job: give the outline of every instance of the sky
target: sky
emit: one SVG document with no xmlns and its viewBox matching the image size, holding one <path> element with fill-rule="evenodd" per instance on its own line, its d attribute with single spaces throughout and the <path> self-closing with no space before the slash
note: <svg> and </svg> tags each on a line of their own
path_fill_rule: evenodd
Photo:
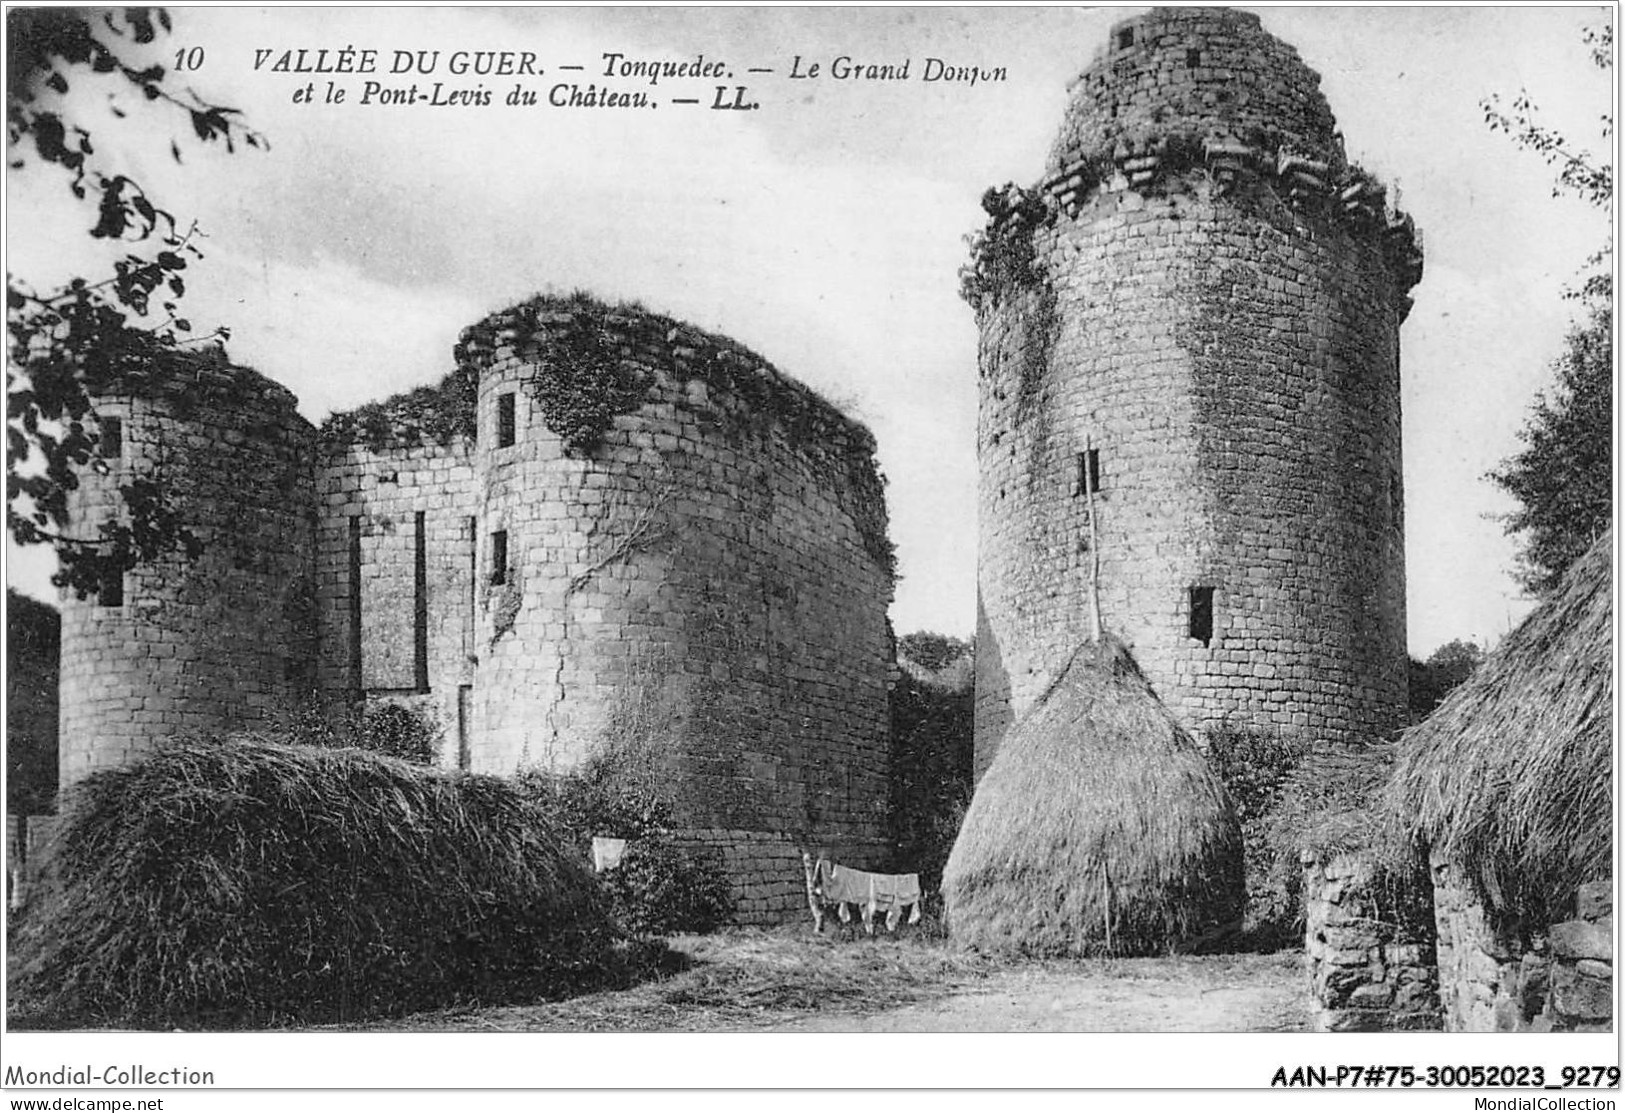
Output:
<svg viewBox="0 0 1625 1113">
<path fill-rule="evenodd" d="M 585 288 L 606 299 L 627 298 L 742 341 L 870 426 L 877 437 L 900 568 L 893 627 L 970 636 L 976 609 L 976 328 L 956 278 L 987 186 L 1037 181 L 1066 104 L 1066 86 L 1104 43 L 1109 25 L 1143 7 L 173 9 L 174 34 L 152 47 L 155 61 L 195 63 L 170 78 L 235 109 L 270 145 L 229 154 L 192 141 L 185 117 L 118 92 L 126 117 L 114 119 L 106 87 L 78 81 L 68 103 L 107 160 L 204 232 L 206 258 L 189 271 L 186 313 L 197 325 L 229 325 L 231 356 L 292 388 L 310 420 L 443 376 L 460 329 L 538 291 Z M 1457 637 L 1492 646 L 1530 607 L 1511 576 L 1516 548 L 1498 520 L 1512 505 L 1482 477 L 1510 453 L 1576 309 L 1561 294 L 1609 233 L 1611 216 L 1552 193 L 1552 170 L 1484 125 L 1481 98 L 1528 89 L 1546 123 L 1595 148 L 1614 94 L 1611 75 L 1591 68 L 1580 32 L 1613 16 L 1611 8 L 1541 7 L 1251 7 L 1318 72 L 1352 158 L 1393 184 L 1426 239 L 1426 272 L 1402 335 L 1410 648 L 1418 657 Z M 60 172 L 36 166 L 8 174 L 7 269 L 34 284 L 107 270 L 86 234 L 95 214 L 73 203 Z M 276 72 L 285 51 L 338 51 L 375 52 L 373 75 Z M 650 94 L 658 109 L 557 108 L 545 103 L 556 85 Z M 726 79 L 604 77 L 615 60 L 722 64 Z M 485 91 L 489 105 L 379 105 L 365 83 L 396 89 Z M 453 74 L 456 62 L 480 52 L 532 53 L 541 76 Z M 831 77 L 841 56 L 863 63 L 911 63 L 911 80 L 883 84 Z M 921 81 L 926 58 L 1005 70 L 1005 81 Z M 49 599 L 43 554 L 10 550 L 10 583 Z M 438 50 L 431 74 L 390 74 L 394 62 Z M 753 110 L 712 110 L 717 85 Z M 539 96 L 534 107 L 503 103 L 516 85 Z"/>
</svg>

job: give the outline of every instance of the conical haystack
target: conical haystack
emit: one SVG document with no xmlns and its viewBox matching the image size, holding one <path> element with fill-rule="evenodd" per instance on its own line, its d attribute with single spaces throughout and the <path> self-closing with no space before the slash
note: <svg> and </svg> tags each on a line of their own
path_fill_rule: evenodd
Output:
<svg viewBox="0 0 1625 1113">
<path fill-rule="evenodd" d="M 1240 919 L 1244 901 L 1240 826 L 1224 788 L 1192 741 L 1157 698 L 1127 651 L 1109 637 L 1080 649 L 1040 701 L 1008 734 L 977 789 L 945 870 L 943 889 L 950 933 L 962 945 L 1041 956 L 1161 953 L 1181 939 Z"/>
</svg>

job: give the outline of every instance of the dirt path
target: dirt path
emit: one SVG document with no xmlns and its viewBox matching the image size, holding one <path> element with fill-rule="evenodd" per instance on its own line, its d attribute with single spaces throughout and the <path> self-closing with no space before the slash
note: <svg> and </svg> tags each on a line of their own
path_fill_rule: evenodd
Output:
<svg viewBox="0 0 1625 1113">
<path fill-rule="evenodd" d="M 1110 968 L 1071 973 L 1050 969 L 1009 971 L 992 976 L 984 985 L 937 1000 L 860 1015 L 818 1013 L 765 1029 L 786 1032 L 1271 1032 L 1308 1030 L 1308 999 L 1299 956 L 1283 955 L 1201 960 L 1148 959 L 1113 963 Z"/>
<path fill-rule="evenodd" d="M 623 990 L 601 992 L 544 1003 L 462 1008 L 339 1026 L 373 1030 L 643 1032 L 1277 1032 L 1306 1030 L 1310 1019 L 1301 954 L 1184 956 L 1068 962 L 998 962 L 959 953 L 928 940 L 835 939 L 791 931 L 753 932 L 749 930 L 673 939 L 690 964 L 684 971 Z"/>
</svg>

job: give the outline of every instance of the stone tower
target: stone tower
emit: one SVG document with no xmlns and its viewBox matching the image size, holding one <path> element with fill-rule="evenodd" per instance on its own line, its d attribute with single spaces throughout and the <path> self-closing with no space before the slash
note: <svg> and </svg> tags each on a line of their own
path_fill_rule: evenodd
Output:
<svg viewBox="0 0 1625 1113">
<path fill-rule="evenodd" d="M 1406 665 L 1399 331 L 1422 267 L 1418 235 L 1375 180 L 1348 161 L 1316 74 L 1245 11 L 1162 8 L 1115 25 L 1101 54 L 1074 82 L 1062 127 L 1038 185 L 990 190 L 983 202 L 991 217 L 963 277 L 980 329 L 980 515 L 976 767 L 983 771 L 1011 723 L 1035 703 L 1075 645 L 1090 637 L 1094 582 L 1104 626 L 1127 642 L 1159 694 L 1194 732 L 1226 725 L 1308 738 L 1372 738 L 1398 724 L 1406 701 Z"/>
<path fill-rule="evenodd" d="M 103 583 L 99 592 L 86 599 L 62 593 L 59 770 L 64 787 L 98 769 L 118 767 L 165 739 L 178 735 L 283 727 L 309 698 L 314 681 L 315 600 L 311 573 L 316 509 L 312 465 L 313 428 L 297 414 L 293 394 L 253 371 L 230 365 L 218 351 L 174 358 L 170 365 L 127 377 L 96 394 L 104 471 L 85 470 L 69 500 L 69 516 L 85 534 L 124 508 L 119 489 L 138 477 L 159 480 L 178 515 L 205 546 L 196 562 L 174 552 Z"/>
</svg>

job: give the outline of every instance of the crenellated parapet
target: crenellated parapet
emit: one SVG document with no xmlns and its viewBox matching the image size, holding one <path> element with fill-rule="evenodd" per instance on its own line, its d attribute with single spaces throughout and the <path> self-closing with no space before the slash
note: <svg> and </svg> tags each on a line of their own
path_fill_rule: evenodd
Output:
<svg viewBox="0 0 1625 1113">
<path fill-rule="evenodd" d="M 1410 308 L 1409 292 L 1423 275 L 1422 236 L 1379 180 L 1348 160 L 1331 111 L 1319 89 L 1319 76 L 1302 62 L 1295 50 L 1264 32 L 1256 15 L 1227 9 L 1165 8 L 1113 25 L 1106 50 L 1070 85 L 1071 101 L 1042 178 L 1031 188 L 1009 187 L 983 201 L 991 216 L 977 246 L 1005 244 L 1045 223 L 1085 221 L 1100 203 L 1120 204 L 1125 193 L 1145 198 L 1225 199 L 1241 207 L 1272 210 L 1277 220 L 1296 220 L 1306 231 L 1333 226 L 1379 252 L 1393 275 L 1395 300 L 1403 316 Z M 987 288 L 987 273 L 976 285 Z"/>
</svg>

